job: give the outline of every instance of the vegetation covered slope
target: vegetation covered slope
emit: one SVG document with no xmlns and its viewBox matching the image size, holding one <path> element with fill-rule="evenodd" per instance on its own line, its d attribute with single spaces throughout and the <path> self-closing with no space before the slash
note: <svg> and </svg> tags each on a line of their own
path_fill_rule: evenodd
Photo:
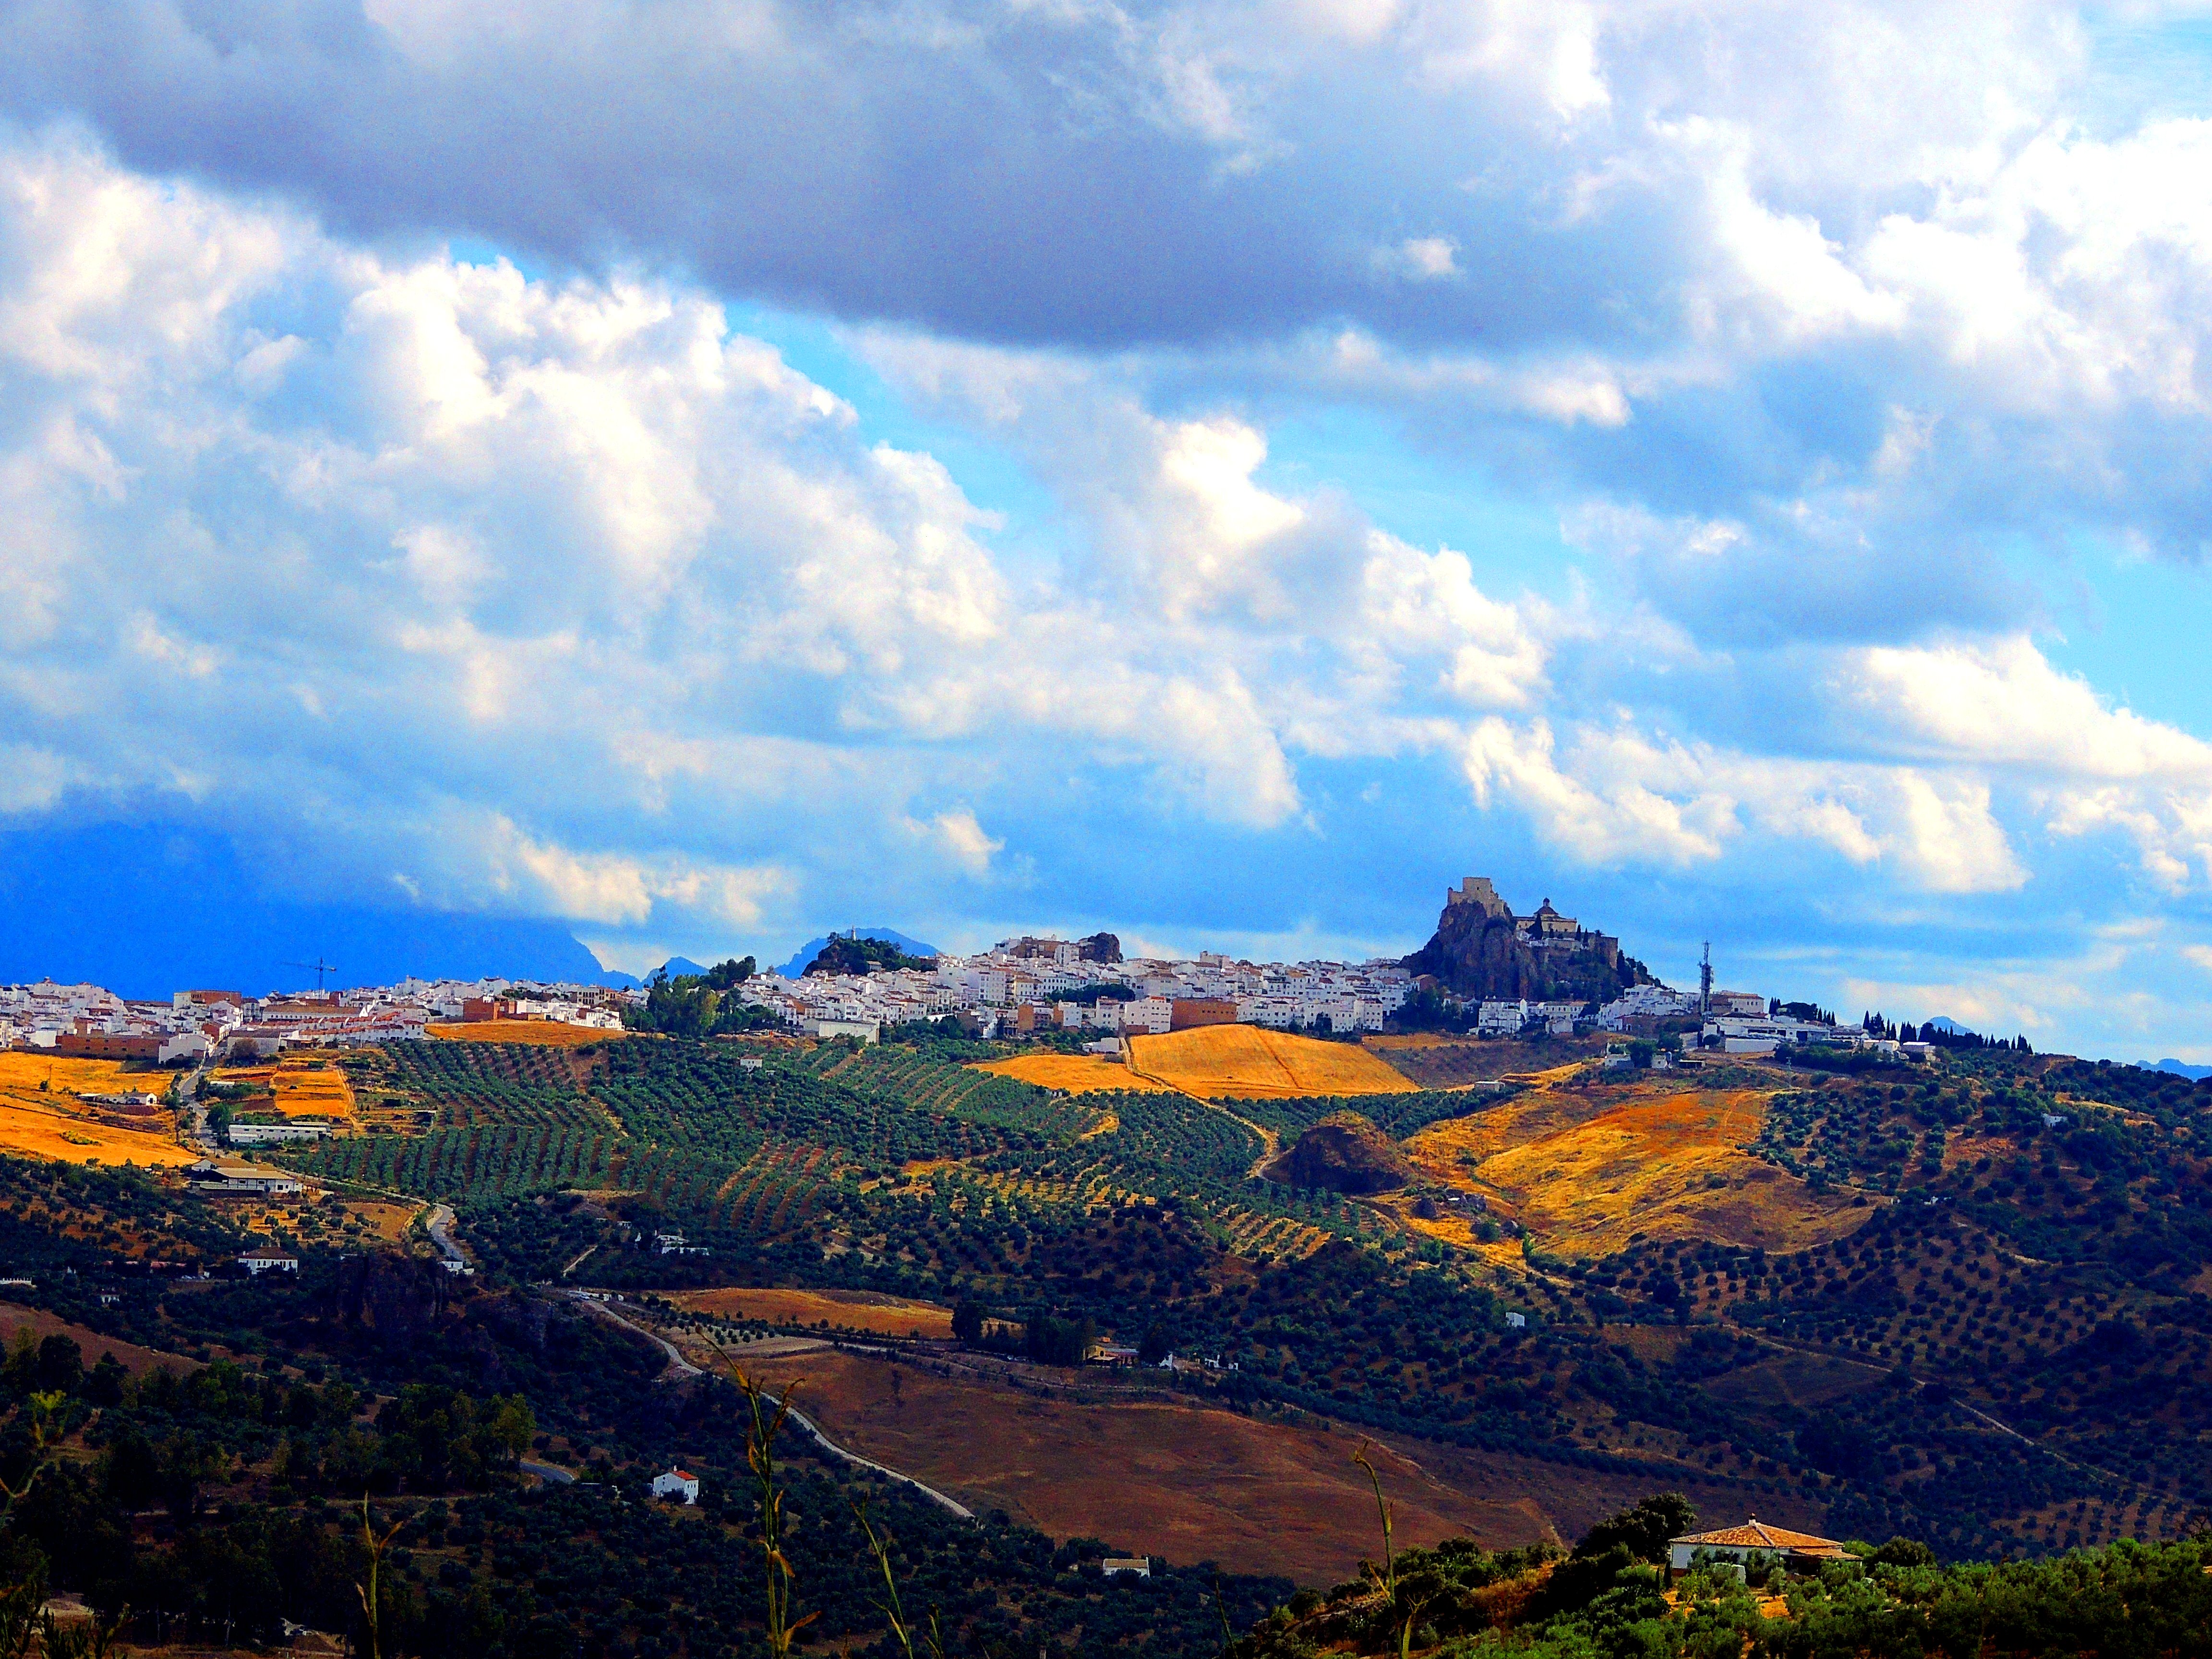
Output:
<svg viewBox="0 0 2212 1659">
<path fill-rule="evenodd" d="M 1680 1497 L 1668 1493 L 1596 1525 L 1570 1553 L 1547 1543 L 1494 1553 L 1458 1539 L 1433 1548 L 1382 1553 L 1355 1579 L 1326 1590 L 1304 1589 L 1230 1645 L 1225 1659 L 1310 1659 L 1319 1652 L 1382 1656 L 1419 1651 L 1442 1659 L 1510 1651 L 1534 1659 L 1859 1659 L 1860 1656 L 1944 1655 L 1945 1659 L 2000 1659 L 2058 1654 L 2187 1655 L 2212 1643 L 2212 1539 L 2155 1546 L 2122 1543 L 2046 1561 L 1938 1565 L 1924 1545 L 1899 1537 L 1881 1547 L 1855 1542 L 1843 1560 L 1788 1562 L 1775 1554 L 1739 1565 L 1705 1559 L 1679 1576 L 1668 1571 L 1668 1540 L 1691 1528 L 1696 1514 Z"/>
<path fill-rule="evenodd" d="M 1842 1537 L 1911 1537 L 1948 1565 L 1877 1560 L 1761 1605 L 1710 1579 L 1673 1604 L 1635 1567 L 1441 1551 L 1415 1567 L 1449 1579 L 1458 1624 L 1425 1612 L 1413 1645 L 1540 1641 L 1577 1652 L 1808 1651 L 1942 1650 L 1967 1613 L 2010 1632 L 2069 1585 L 2081 1607 L 2166 1607 L 2212 1492 L 2212 1203 L 2205 1152 L 2212 1090 L 2159 1075 L 1988 1049 L 1944 1055 L 1933 1068 L 1832 1075 L 1739 1066 L 1665 1085 L 1551 1067 L 1509 1091 L 1398 1093 L 1362 1105 L 1421 1172 L 1407 1192 L 1356 1200 L 1258 1177 L 1264 1153 L 1342 1106 L 1328 1097 L 1207 1103 L 1180 1093 L 1062 1093 L 971 1068 L 1006 1051 L 982 1044 L 696 1042 L 644 1035 L 568 1050 L 423 1042 L 348 1062 L 367 1133 L 280 1155 L 371 1200 L 450 1200 L 478 1273 L 465 1282 L 293 1210 L 210 1204 L 164 1175 L 0 1160 L 0 1240 L 18 1298 L 75 1328 L 204 1362 L 192 1378 L 120 1377 L 88 1342 L 9 1359 L 0 1474 L 15 1485 L 33 1464 L 35 1390 L 60 1395 L 58 1465 L 0 1544 L 41 1552 L 56 1581 L 207 1638 L 348 1616 L 362 1489 L 397 1521 L 393 1651 L 678 1655 L 755 1643 L 739 1402 L 722 1384 L 665 1379 L 664 1355 L 560 1294 L 576 1283 L 637 1296 L 740 1285 L 905 1297 L 949 1310 L 963 1340 L 1042 1376 L 1080 1357 L 1084 1329 L 1184 1362 L 1146 1385 L 1287 1424 L 1362 1425 L 1474 1457 L 1507 1453 L 1608 1487 L 1693 1486 L 1701 1503 Z M 1209 1652 L 1287 1589 L 1226 1580 L 1222 1605 L 1194 1562 L 1135 1589 L 1096 1577 L 1102 1541 L 1063 1546 L 988 1520 L 978 1532 L 792 1449 L 797 1559 L 819 1643 L 879 1644 L 868 1556 L 846 1500 L 864 1496 L 899 1535 L 898 1571 L 945 1611 L 953 1652 Z M 1702 1094 L 1732 1102 L 1713 1121 L 1729 1158 L 1686 1166 L 1740 1184 L 1762 1172 L 1826 1230 L 1806 1243 L 1762 1246 L 1729 1221 L 1741 1188 L 1628 1186 L 1604 1160 L 1524 1154 L 1519 1193 L 1559 1187 L 1550 1209 L 1480 1185 L 1497 1158 L 1625 1114 L 1705 1109 Z M 1384 1642 L 1364 1583 L 1289 1614 L 1285 1641 Z M 272 1229 L 306 1260 L 296 1282 L 187 1279 Z M 669 1460 L 705 1472 L 718 1501 L 681 1518 L 633 1499 Z M 531 1491 L 516 1468 L 522 1413 L 531 1453 L 598 1475 L 605 1490 Z M 1611 1202 L 1644 1217 L 1570 1255 L 1569 1221 Z M 2065 1650 L 2159 1651 L 2148 1624 L 2092 1640 L 2064 1625 Z"/>
<path fill-rule="evenodd" d="M 2212 1499 L 2212 1395 L 2199 1380 L 2212 1344 L 2212 1218 L 2203 1148 L 2212 1091 L 2174 1078 L 1990 1049 L 1946 1054 L 1931 1066 L 1842 1076 L 1746 1065 L 1626 1083 L 1587 1067 L 1532 1068 L 1505 1090 L 1370 1096 L 1361 1109 L 1407 1150 L 1421 1179 L 1404 1194 L 1359 1199 L 1255 1178 L 1267 1153 L 1342 1106 L 1340 1097 L 1202 1103 L 1181 1094 L 1063 1093 L 972 1068 L 1008 1050 L 975 1042 L 803 1045 L 637 1038 L 565 1054 L 401 1044 L 382 1083 L 428 1117 L 419 1135 L 363 1137 L 297 1153 L 304 1169 L 458 1205 L 465 1241 L 495 1280 L 552 1280 L 586 1252 L 592 1283 L 672 1290 L 745 1283 L 878 1291 L 1023 1323 L 1039 1312 L 1133 1343 L 1146 1334 L 1221 1364 L 1184 1384 L 1249 1412 L 1314 1415 L 1656 1481 L 1693 1474 L 1809 1523 L 1923 1537 L 1948 1556 L 2055 1551 L 2128 1533 L 2172 1536 Z M 653 1235 L 674 1229 L 709 1255 L 659 1255 Z"/>
</svg>

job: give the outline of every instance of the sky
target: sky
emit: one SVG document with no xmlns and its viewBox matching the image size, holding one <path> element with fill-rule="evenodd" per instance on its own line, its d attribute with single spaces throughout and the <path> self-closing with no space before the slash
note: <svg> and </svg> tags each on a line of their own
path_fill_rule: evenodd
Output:
<svg viewBox="0 0 2212 1659">
<path fill-rule="evenodd" d="M 1723 985 L 1997 1030 L 2083 1054 L 2212 1060 L 2212 708 L 2203 663 L 2212 476 L 2212 14 L 2191 8 L 1382 0 L 0 0 L 0 968 L 159 981 L 192 939 L 275 964 L 374 934 L 433 963 L 576 938 L 610 969 L 787 950 L 834 926 L 886 926 L 960 950 L 1024 931 L 1117 931 L 1129 950 L 1363 957 L 1418 946 L 1458 878 L 1487 873 L 1522 911 L 1547 896 L 1680 983 L 1709 940 Z"/>
</svg>

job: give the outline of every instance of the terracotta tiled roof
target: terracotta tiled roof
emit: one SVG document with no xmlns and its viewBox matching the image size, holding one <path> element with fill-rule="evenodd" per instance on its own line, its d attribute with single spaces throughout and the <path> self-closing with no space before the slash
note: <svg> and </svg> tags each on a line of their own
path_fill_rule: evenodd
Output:
<svg viewBox="0 0 2212 1659">
<path fill-rule="evenodd" d="M 1680 1536 L 1670 1540 L 1673 1544 L 1700 1547 L 1768 1549 L 1804 1555 L 1842 1557 L 1845 1553 L 1838 1541 L 1759 1523 L 1754 1517 L 1741 1525 Z"/>
</svg>

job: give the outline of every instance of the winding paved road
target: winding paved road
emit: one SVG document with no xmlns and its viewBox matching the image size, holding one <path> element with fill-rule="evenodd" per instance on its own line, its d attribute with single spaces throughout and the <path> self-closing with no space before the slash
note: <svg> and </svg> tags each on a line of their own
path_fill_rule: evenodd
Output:
<svg viewBox="0 0 2212 1659">
<path fill-rule="evenodd" d="M 585 1291 L 572 1290 L 567 1293 L 586 1310 L 647 1340 L 665 1354 L 668 1363 L 662 1375 L 662 1380 L 704 1375 L 702 1369 L 686 1360 L 673 1344 L 646 1327 L 623 1316 L 606 1303 Z"/>
<path fill-rule="evenodd" d="M 823 1451 L 852 1466 L 868 1470 L 908 1486 L 962 1520 L 975 1520 L 973 1512 L 945 1493 L 906 1474 L 866 1458 L 834 1443 L 811 1419 L 795 1407 L 786 1407 L 787 1419 L 809 1435 Z M 782 1401 L 772 1394 L 763 1396 L 781 1406 Z"/>
<path fill-rule="evenodd" d="M 452 1239 L 448 1231 L 457 1219 L 456 1213 L 449 1205 L 441 1202 L 432 1206 L 425 1220 L 425 1230 L 445 1259 L 457 1261 L 465 1261 L 464 1255 Z"/>
<path fill-rule="evenodd" d="M 848 1464 L 908 1486 L 962 1520 L 975 1520 L 974 1512 L 945 1493 L 908 1474 L 863 1456 L 832 1442 L 812 1419 L 796 1407 L 785 1406 L 781 1397 L 765 1392 L 763 1397 L 784 1408 L 788 1421 L 811 1438 L 825 1453 Z M 585 1291 L 571 1290 L 567 1293 L 583 1308 L 652 1341 L 669 1358 L 660 1380 L 666 1381 L 704 1375 L 703 1369 L 686 1360 L 674 1345 L 651 1329 L 627 1317 Z"/>
</svg>

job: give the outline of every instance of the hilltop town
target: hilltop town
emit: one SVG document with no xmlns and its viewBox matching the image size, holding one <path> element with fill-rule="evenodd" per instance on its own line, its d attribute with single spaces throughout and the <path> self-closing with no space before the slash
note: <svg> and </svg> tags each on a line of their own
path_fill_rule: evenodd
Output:
<svg viewBox="0 0 2212 1659">
<path fill-rule="evenodd" d="M 1074 941 L 1023 936 L 975 954 L 847 968 L 828 947 L 795 979 L 732 963 L 725 996 L 780 1028 L 815 1037 L 878 1038 L 885 1029 L 944 1020 L 981 1039 L 1074 1033 L 1103 1054 L 1119 1053 L 1121 1038 L 1229 1023 L 1322 1035 L 1358 1036 L 1406 1027 L 1409 1006 L 1420 1029 L 1459 1029 L 1486 1037 L 1602 1033 L 1666 1040 L 1666 1054 L 1762 1054 L 1795 1048 L 1876 1048 L 1921 1056 L 1929 1044 L 1878 1023 L 1842 1024 L 1809 1006 L 1741 989 L 1670 989 L 1620 951 L 1619 940 L 1559 914 L 1547 896 L 1530 914 L 1516 916 L 1488 878 L 1470 877 L 1448 892 L 1435 938 L 1407 958 L 1261 963 L 1206 951 L 1193 959 L 1125 957 L 1111 933 Z M 250 995 L 237 990 L 179 989 L 166 1002 L 128 1001 L 93 985 L 0 987 L 0 1045 L 86 1057 L 187 1065 L 216 1054 L 270 1056 L 293 1047 L 410 1042 L 441 1024 L 542 1020 L 586 1030 L 623 1030 L 652 1001 L 650 990 L 490 979 L 466 982 L 409 979 L 387 986 Z"/>
</svg>

